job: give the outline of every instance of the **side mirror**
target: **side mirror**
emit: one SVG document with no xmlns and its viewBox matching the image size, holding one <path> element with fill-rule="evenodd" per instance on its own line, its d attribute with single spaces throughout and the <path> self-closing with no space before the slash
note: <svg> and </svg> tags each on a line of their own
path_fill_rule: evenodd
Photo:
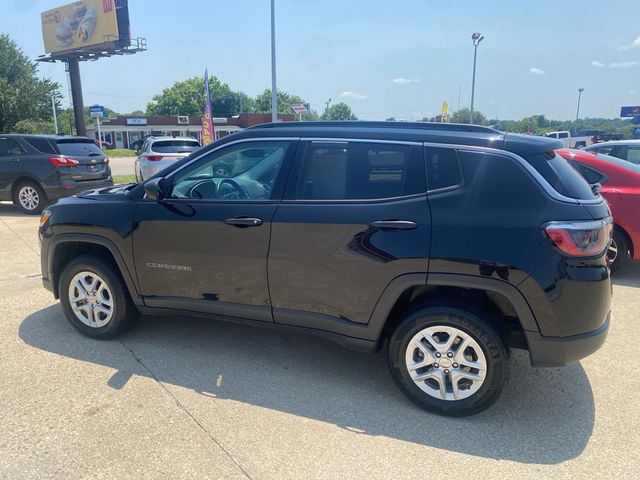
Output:
<svg viewBox="0 0 640 480">
<path fill-rule="evenodd" d="M 135 151 L 136 155 L 140 155 L 140 149 L 136 149 Z"/>
<path fill-rule="evenodd" d="M 161 201 L 166 198 L 165 183 L 166 183 L 164 177 L 158 177 L 150 180 L 144 184 L 144 188 L 146 196 L 151 200 L 157 202 Z"/>
</svg>

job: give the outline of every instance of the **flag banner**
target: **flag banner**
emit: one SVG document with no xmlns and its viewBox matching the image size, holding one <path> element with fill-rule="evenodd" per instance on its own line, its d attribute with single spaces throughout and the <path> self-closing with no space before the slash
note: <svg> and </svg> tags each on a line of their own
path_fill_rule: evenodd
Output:
<svg viewBox="0 0 640 480">
<path fill-rule="evenodd" d="M 213 122 L 209 84 L 208 71 L 205 69 L 205 81 L 204 85 L 205 101 L 205 105 L 202 118 L 201 139 L 201 143 L 203 146 L 215 141 L 215 136 Z"/>
</svg>

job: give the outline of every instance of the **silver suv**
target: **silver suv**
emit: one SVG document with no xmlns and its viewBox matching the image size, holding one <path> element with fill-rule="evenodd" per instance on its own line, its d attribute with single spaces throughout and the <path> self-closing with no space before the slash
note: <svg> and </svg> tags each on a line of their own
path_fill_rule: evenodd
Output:
<svg viewBox="0 0 640 480">
<path fill-rule="evenodd" d="M 200 148 L 200 144 L 196 139 L 189 137 L 178 137 L 164 136 L 162 137 L 148 137 L 140 148 L 135 164 L 135 175 L 138 182 L 144 181 L 172 164 Z"/>
</svg>

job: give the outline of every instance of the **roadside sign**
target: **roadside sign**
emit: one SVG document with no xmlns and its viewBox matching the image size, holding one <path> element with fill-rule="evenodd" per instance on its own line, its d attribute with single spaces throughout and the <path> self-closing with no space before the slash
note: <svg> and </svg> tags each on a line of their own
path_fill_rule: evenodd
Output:
<svg viewBox="0 0 640 480">
<path fill-rule="evenodd" d="M 308 112 L 309 110 L 309 105 L 307 102 L 306 104 L 302 103 L 297 103 L 299 104 L 293 104 L 292 103 L 291 108 L 296 114 L 301 115 Z"/>
<path fill-rule="evenodd" d="M 622 106 L 621 109 L 620 117 L 631 117 L 640 116 L 640 106 Z"/>
<path fill-rule="evenodd" d="M 101 118 L 105 116 L 105 110 L 104 106 L 100 105 L 93 105 L 89 107 L 90 116 L 93 118 Z"/>
</svg>

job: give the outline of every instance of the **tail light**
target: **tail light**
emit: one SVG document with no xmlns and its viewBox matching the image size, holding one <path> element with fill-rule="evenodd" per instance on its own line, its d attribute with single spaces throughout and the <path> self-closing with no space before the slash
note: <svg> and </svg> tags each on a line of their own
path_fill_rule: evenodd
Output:
<svg viewBox="0 0 640 480">
<path fill-rule="evenodd" d="M 612 220 L 610 217 L 604 220 L 592 221 L 558 222 L 550 222 L 544 226 L 544 231 L 553 244 L 557 248 L 563 253 L 570 256 L 579 257 L 595 256 L 601 254 L 608 246 L 611 240 L 612 230 Z"/>
<path fill-rule="evenodd" d="M 52 156 L 48 157 L 48 161 L 55 167 L 60 167 L 75 166 L 81 163 L 77 160 L 62 156 Z"/>
<path fill-rule="evenodd" d="M 592 143 L 598 143 L 599 141 L 599 136 L 595 135 L 591 138 Z"/>
<path fill-rule="evenodd" d="M 164 157 L 161 155 L 145 155 L 146 159 L 150 161 L 158 161 L 162 159 Z"/>
</svg>

